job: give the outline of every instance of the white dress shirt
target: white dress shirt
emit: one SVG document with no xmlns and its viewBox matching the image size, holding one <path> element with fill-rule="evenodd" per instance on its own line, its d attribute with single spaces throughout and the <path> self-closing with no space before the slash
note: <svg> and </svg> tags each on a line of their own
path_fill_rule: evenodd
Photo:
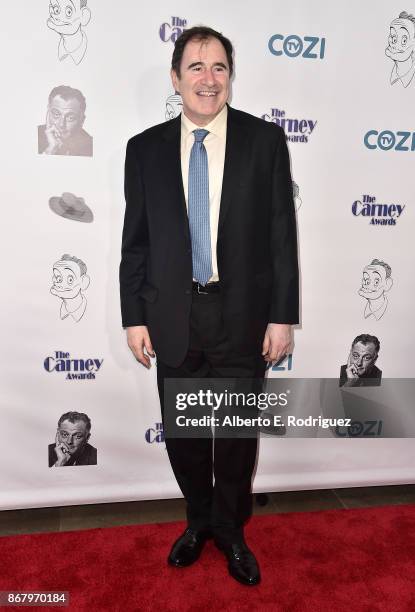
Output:
<svg viewBox="0 0 415 612">
<path fill-rule="evenodd" d="M 213 273 L 208 282 L 219 280 L 217 264 L 217 257 L 216 250 L 220 204 L 221 199 L 226 142 L 227 118 L 227 106 L 225 105 L 218 115 L 207 125 L 202 128 L 209 132 L 203 142 L 207 151 L 209 179 L 209 197 L 212 269 Z M 194 142 L 194 137 L 193 130 L 201 128 L 195 124 L 182 112 L 181 117 L 181 164 L 183 184 L 186 202 L 186 207 L 188 207 L 188 182 L 190 153 Z"/>
</svg>

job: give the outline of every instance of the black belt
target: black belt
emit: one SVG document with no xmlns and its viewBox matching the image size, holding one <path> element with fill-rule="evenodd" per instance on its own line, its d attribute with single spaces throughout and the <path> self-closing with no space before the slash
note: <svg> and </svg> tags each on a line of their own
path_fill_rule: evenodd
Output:
<svg viewBox="0 0 415 612">
<path fill-rule="evenodd" d="M 200 294 L 205 294 L 216 293 L 220 292 L 220 285 L 219 281 L 207 283 L 206 285 L 202 285 L 198 282 L 194 281 L 193 280 L 192 287 L 193 292 Z"/>
</svg>

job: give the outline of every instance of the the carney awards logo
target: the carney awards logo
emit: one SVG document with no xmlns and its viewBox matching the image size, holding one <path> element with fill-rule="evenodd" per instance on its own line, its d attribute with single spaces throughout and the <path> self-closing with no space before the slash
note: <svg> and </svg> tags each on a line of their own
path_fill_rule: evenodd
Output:
<svg viewBox="0 0 415 612">
<path fill-rule="evenodd" d="M 172 16 L 170 22 L 165 22 L 160 25 L 159 31 L 159 35 L 160 39 L 164 42 L 171 42 L 174 44 L 177 39 L 183 32 L 187 26 L 187 21 L 188 20 L 174 16 Z"/>
<path fill-rule="evenodd" d="M 272 122 L 283 128 L 285 132 L 287 141 L 303 143 L 308 143 L 311 134 L 316 126 L 317 122 L 316 120 L 301 118 L 288 118 L 285 111 L 274 107 L 272 107 L 269 112 L 263 114 L 262 117 L 265 121 Z"/>
<path fill-rule="evenodd" d="M 145 433 L 145 438 L 146 442 L 150 444 L 157 443 L 163 443 L 165 440 L 163 426 L 161 422 L 156 422 L 154 427 L 148 428 Z"/>
<path fill-rule="evenodd" d="M 372 225 L 396 225 L 397 221 L 405 209 L 405 205 L 393 203 L 378 203 L 376 197 L 367 194 L 363 194 L 362 198 L 354 201 L 351 207 L 352 214 L 357 217 L 361 217 L 367 220 Z"/>
<path fill-rule="evenodd" d="M 70 353 L 61 351 L 55 351 L 44 359 L 43 366 L 47 373 L 51 373 L 66 374 L 65 379 L 68 380 L 93 380 L 96 378 L 96 374 L 101 368 L 103 363 L 103 359 L 95 358 L 71 358 Z"/>
</svg>

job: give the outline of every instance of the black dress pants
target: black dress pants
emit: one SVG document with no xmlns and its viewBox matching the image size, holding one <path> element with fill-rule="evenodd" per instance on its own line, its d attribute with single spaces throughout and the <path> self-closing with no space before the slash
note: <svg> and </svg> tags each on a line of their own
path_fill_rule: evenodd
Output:
<svg viewBox="0 0 415 612">
<path fill-rule="evenodd" d="M 166 438 L 166 447 L 175 477 L 187 503 L 187 517 L 189 528 L 198 529 L 210 528 L 218 541 L 226 543 L 240 542 L 243 537 L 243 524 L 249 518 L 252 508 L 251 481 L 256 459 L 258 437 L 244 438 Z M 164 399 L 164 379 L 169 378 L 237 378 L 264 379 L 266 364 L 261 354 L 239 355 L 232 351 L 223 323 L 220 293 L 199 294 L 193 291 L 190 325 L 190 339 L 188 352 L 182 364 L 178 368 L 173 368 L 157 360 L 157 379 L 163 422 L 164 418 Z"/>
</svg>

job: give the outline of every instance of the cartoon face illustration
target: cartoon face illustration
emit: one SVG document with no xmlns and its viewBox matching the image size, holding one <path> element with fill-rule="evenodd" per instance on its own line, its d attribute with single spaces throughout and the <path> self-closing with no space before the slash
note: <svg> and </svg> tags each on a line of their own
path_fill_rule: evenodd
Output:
<svg viewBox="0 0 415 612">
<path fill-rule="evenodd" d="M 82 274 L 80 267 L 75 261 L 59 261 L 54 264 L 53 271 L 53 283 L 51 289 L 52 294 L 65 299 L 73 299 L 89 286 L 89 278 L 86 274 Z"/>
<path fill-rule="evenodd" d="M 359 378 L 371 370 L 377 359 L 378 355 L 374 342 L 364 343 L 360 341 L 354 344 L 351 349 L 348 362 Z"/>
<path fill-rule="evenodd" d="M 394 62 L 394 66 L 391 76 L 391 85 L 400 80 L 405 88 L 412 81 L 415 71 L 415 17 L 403 11 L 399 17 L 393 20 L 390 26 L 390 30 L 388 40 L 388 45 L 385 50 L 385 54 Z"/>
<path fill-rule="evenodd" d="M 364 316 L 366 317 L 373 315 L 377 320 L 381 318 L 386 310 L 388 302 L 385 293 L 391 289 L 393 282 L 391 275 L 391 267 L 386 263 L 375 258 L 371 263 L 364 267 L 361 287 L 357 293 L 368 301 Z"/>
<path fill-rule="evenodd" d="M 49 28 L 62 35 L 70 36 L 75 34 L 82 26 L 86 26 L 89 22 L 91 18 L 91 14 L 90 10 L 87 6 L 87 0 L 50 0 L 49 11 L 50 15 L 47 24 Z"/>
<path fill-rule="evenodd" d="M 165 119 L 168 120 L 173 119 L 179 115 L 182 112 L 183 104 L 181 96 L 178 94 L 173 94 L 167 98 L 166 103 Z"/>
<path fill-rule="evenodd" d="M 53 269 L 52 286 L 49 293 L 58 297 L 62 300 L 60 315 L 61 320 L 66 318 L 70 315 L 77 323 L 82 317 L 86 309 L 87 301 L 83 293 L 88 288 L 90 281 L 85 263 L 81 260 L 75 257 L 65 254 L 61 259 L 54 264 Z"/>
</svg>

